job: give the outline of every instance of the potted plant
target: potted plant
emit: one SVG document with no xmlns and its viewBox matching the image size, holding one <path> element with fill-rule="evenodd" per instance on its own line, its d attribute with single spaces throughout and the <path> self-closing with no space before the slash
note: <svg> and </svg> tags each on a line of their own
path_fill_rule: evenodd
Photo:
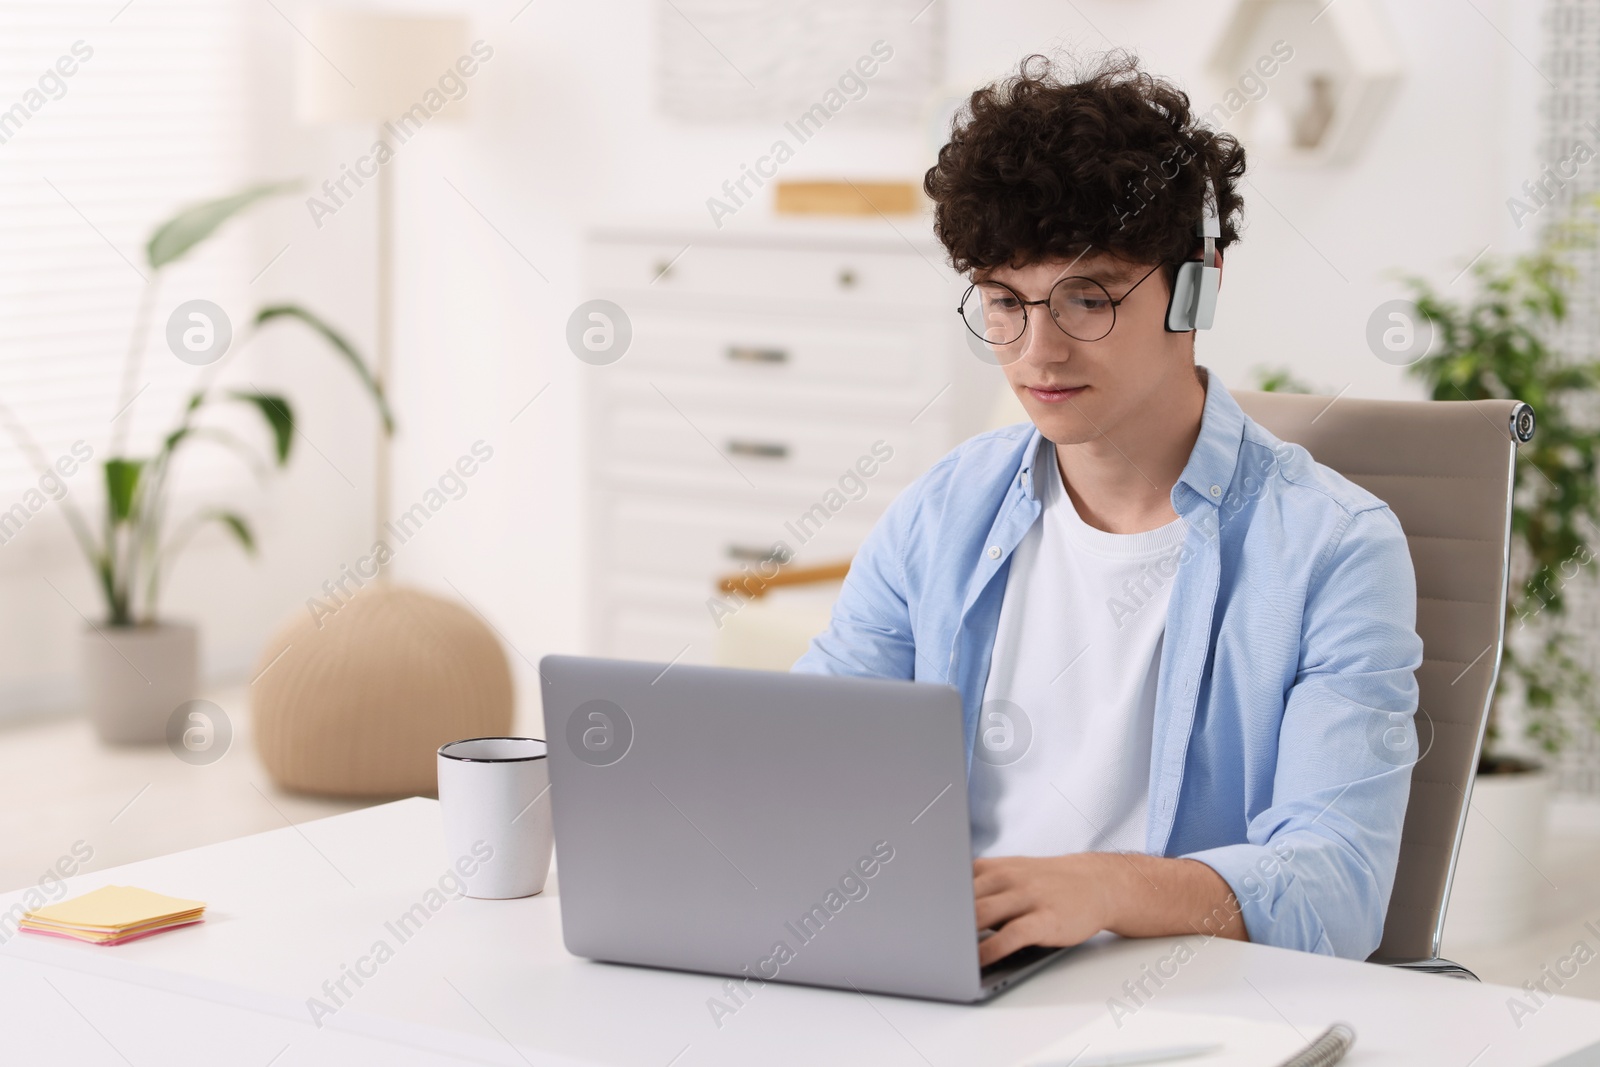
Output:
<svg viewBox="0 0 1600 1067">
<path fill-rule="evenodd" d="M 102 464 L 104 499 L 100 521 L 92 524 L 69 496 L 60 500 L 67 522 L 94 576 L 103 604 L 103 619 L 87 624 L 79 640 L 87 708 L 101 740 L 120 744 L 165 740 L 169 717 L 178 706 L 194 698 L 197 685 L 198 632 L 192 623 L 164 618 L 159 613 L 161 583 L 179 553 L 202 526 L 218 523 L 251 555 L 256 550 L 252 527 L 242 515 L 222 508 L 201 507 L 174 523 L 170 514 L 173 461 L 185 448 L 202 443 L 238 451 L 260 476 L 267 466 L 248 443 L 204 418 L 221 405 L 241 404 L 261 417 L 271 434 L 273 459 L 280 468 L 288 464 L 296 431 L 293 408 L 285 396 L 218 386 L 215 379 L 229 352 L 221 345 L 214 362 L 201 355 L 197 382 L 176 423 L 149 455 L 129 455 L 125 447 L 150 313 L 163 269 L 181 259 L 237 213 L 292 186 L 271 183 L 188 208 L 156 228 L 144 249 L 149 272 L 140 300 L 124 369 L 122 397 L 107 458 Z M 320 318 L 297 304 L 262 306 L 252 319 L 249 335 L 231 348 L 234 353 L 261 329 L 277 321 L 297 321 L 310 328 L 353 370 L 376 404 L 386 432 L 393 432 L 393 420 L 380 386 L 351 345 Z M 40 472 L 50 469 L 43 452 L 14 419 L 7 422 Z M 219 325 L 203 314 L 192 327 L 197 348 L 212 342 Z"/>
</svg>

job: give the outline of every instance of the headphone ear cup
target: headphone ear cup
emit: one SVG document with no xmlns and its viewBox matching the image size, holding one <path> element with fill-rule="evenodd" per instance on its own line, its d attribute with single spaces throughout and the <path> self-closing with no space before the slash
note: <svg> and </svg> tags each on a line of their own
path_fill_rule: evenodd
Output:
<svg viewBox="0 0 1600 1067">
<path fill-rule="evenodd" d="M 1196 298 L 1200 285 L 1203 264 L 1199 261 L 1188 261 L 1178 265 L 1173 277 L 1164 328 L 1169 332 L 1188 332 L 1196 329 L 1195 313 L 1196 309 Z"/>
</svg>

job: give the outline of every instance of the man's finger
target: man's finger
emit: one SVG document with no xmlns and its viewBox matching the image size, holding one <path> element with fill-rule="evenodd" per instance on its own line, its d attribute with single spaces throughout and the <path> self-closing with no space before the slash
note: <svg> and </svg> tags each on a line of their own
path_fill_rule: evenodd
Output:
<svg viewBox="0 0 1600 1067">
<path fill-rule="evenodd" d="M 974 881 L 974 893 L 978 896 L 992 895 L 1016 884 L 1017 877 L 1015 868 L 1009 865 L 993 866 L 987 865 L 979 871 L 975 864 Z"/>
<path fill-rule="evenodd" d="M 1020 949 L 1036 943 L 1036 938 L 1032 931 L 1033 925 L 1030 914 L 1007 924 L 990 937 L 979 943 L 979 961 L 980 967 L 986 966 Z"/>
<path fill-rule="evenodd" d="M 975 908 L 977 929 L 994 928 L 999 929 L 1002 925 L 1030 912 L 1032 909 L 1027 898 L 1022 894 L 1014 892 L 1005 892 L 1000 894 L 981 897 L 977 899 Z"/>
</svg>

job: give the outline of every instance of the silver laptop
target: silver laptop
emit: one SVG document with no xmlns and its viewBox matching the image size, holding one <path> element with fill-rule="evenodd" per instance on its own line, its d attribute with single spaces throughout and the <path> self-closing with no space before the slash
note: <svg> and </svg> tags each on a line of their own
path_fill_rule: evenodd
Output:
<svg viewBox="0 0 1600 1067">
<path fill-rule="evenodd" d="M 979 972 L 961 702 L 950 686 L 548 655 L 540 663 L 564 940 L 569 952 L 592 959 L 730 975 L 751 991 L 770 980 L 964 1002 L 983 1001 L 1043 967 L 1066 949 L 1027 948 Z"/>
</svg>

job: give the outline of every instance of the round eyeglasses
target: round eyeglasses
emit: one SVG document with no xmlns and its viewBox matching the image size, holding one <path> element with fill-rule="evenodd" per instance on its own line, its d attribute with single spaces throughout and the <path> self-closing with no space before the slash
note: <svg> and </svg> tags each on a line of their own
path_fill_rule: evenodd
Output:
<svg viewBox="0 0 1600 1067">
<path fill-rule="evenodd" d="M 1116 308 L 1147 278 L 1160 267 L 1156 264 L 1118 299 L 1113 299 L 1104 286 L 1089 277 L 1073 276 L 1058 280 L 1045 300 L 1028 301 L 1003 283 L 991 281 L 978 282 L 968 287 L 957 310 L 972 335 L 992 345 L 1008 345 L 1020 339 L 1027 327 L 1029 306 L 1048 307 L 1050 319 L 1068 336 L 1081 341 L 1097 341 L 1110 333 L 1116 322 Z"/>
</svg>

